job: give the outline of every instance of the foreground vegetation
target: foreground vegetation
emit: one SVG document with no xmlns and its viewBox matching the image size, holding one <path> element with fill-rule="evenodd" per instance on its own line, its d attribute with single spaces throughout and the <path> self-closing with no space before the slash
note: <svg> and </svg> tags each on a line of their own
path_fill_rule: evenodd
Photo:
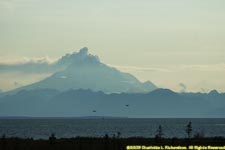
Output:
<svg viewBox="0 0 225 150">
<path fill-rule="evenodd" d="M 186 138 L 182 139 L 174 138 L 157 138 L 159 137 L 151 138 L 143 138 L 139 137 L 127 138 L 120 138 L 118 137 L 110 138 L 107 136 L 101 138 L 87 137 L 66 138 L 62 138 L 58 139 L 53 136 L 50 136 L 49 139 L 44 140 L 42 139 L 35 140 L 31 138 L 26 139 L 16 138 L 12 138 L 1 137 L 0 140 L 0 149 L 3 150 L 125 150 L 127 145 L 143 145 L 150 146 L 150 145 L 154 146 L 158 145 L 159 146 L 167 145 L 174 146 L 183 146 L 194 145 L 209 146 L 207 145 L 216 146 L 224 146 L 225 144 L 225 138 L 221 137 L 207 138 L 195 137 L 197 138 Z"/>
</svg>

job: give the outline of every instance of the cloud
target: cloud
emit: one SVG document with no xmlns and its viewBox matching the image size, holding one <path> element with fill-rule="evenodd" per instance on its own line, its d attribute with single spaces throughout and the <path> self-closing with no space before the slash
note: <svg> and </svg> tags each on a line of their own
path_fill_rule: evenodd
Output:
<svg viewBox="0 0 225 150">
<path fill-rule="evenodd" d="M 131 66 L 121 66 L 108 64 L 109 66 L 117 68 L 124 71 L 142 71 L 140 72 L 150 71 L 165 72 L 171 72 L 171 70 L 165 68 L 159 67 L 145 67 Z"/>
<path fill-rule="evenodd" d="M 29 58 L 25 57 L 21 59 L 4 61 L 0 61 L 0 73 L 3 72 L 20 72 L 29 74 L 44 73 L 54 73 L 63 69 L 74 63 L 80 64 L 83 63 L 98 63 L 100 62 L 98 57 L 90 54 L 88 54 L 88 48 L 84 47 L 79 52 L 75 52 L 70 54 L 66 54 L 66 55 L 57 60 L 50 59 L 48 56 L 39 58 Z"/>
<path fill-rule="evenodd" d="M 152 72 L 162 72 L 167 73 L 172 72 L 189 71 L 209 72 L 216 71 L 225 71 L 225 63 L 221 63 L 219 64 L 214 64 L 198 65 L 199 64 L 193 65 L 172 65 L 174 64 L 168 65 L 153 65 L 149 67 L 130 66 L 125 66 L 115 65 L 107 64 L 110 66 L 120 69 L 124 71 L 132 71 L 147 72 L 151 71 Z"/>
<path fill-rule="evenodd" d="M 215 64 L 199 65 L 183 65 L 179 66 L 178 65 L 179 69 L 183 70 L 187 70 L 200 71 L 206 71 L 204 72 L 211 71 L 225 71 L 225 63 L 221 63 L 219 64 Z"/>
<path fill-rule="evenodd" d="M 44 56 L 46 57 L 31 58 L 25 57 L 17 59 L 12 60 L 14 61 L 10 60 L 0 61 L 0 65 L 16 65 L 20 64 L 33 63 L 38 63 L 40 64 L 45 63 L 49 64 L 54 63 L 55 60 L 54 60 L 50 58 L 48 57 L 50 56 Z"/>
<path fill-rule="evenodd" d="M 68 54 L 57 60 L 54 60 L 48 57 L 32 58 L 24 57 L 24 58 L 11 61 L 0 61 L 0 73 L 3 72 L 15 72 L 34 73 L 47 73 L 52 72 L 52 73 L 61 69 L 62 69 L 62 66 L 66 67 L 72 63 L 76 60 L 78 61 L 79 60 L 78 55 L 80 53 L 71 53 L 73 54 Z M 147 67 L 134 66 L 130 66 L 114 65 L 108 64 L 108 66 L 114 67 L 120 70 L 127 72 L 158 72 L 165 73 L 189 71 L 210 72 L 221 71 L 225 71 L 225 63 L 221 63 L 222 64 L 197 65 L 154 65 Z M 92 55 L 87 55 L 91 58 Z"/>
<path fill-rule="evenodd" d="M 46 57 L 38 58 L 30 58 L 32 59 L 28 58 L 24 58 L 24 59 L 26 62 L 39 63 L 43 63 L 50 64 L 54 62 L 54 61 L 47 56 Z"/>
<path fill-rule="evenodd" d="M 33 73 L 44 73 L 53 72 L 56 68 L 54 66 L 54 61 L 52 60 L 47 56 L 46 57 L 38 58 L 28 58 L 24 57 L 24 58 L 12 61 L 1 61 L 0 64 L 0 73 L 3 72 L 16 72 Z"/>
</svg>

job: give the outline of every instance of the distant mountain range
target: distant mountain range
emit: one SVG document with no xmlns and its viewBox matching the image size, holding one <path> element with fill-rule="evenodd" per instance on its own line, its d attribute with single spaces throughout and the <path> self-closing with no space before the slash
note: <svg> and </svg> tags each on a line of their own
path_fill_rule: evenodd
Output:
<svg viewBox="0 0 225 150">
<path fill-rule="evenodd" d="M 143 83 L 130 74 L 122 72 L 112 67 L 110 67 L 102 63 L 97 56 L 88 54 L 88 48 L 82 48 L 79 52 L 65 55 L 55 63 L 51 64 L 49 68 L 53 68 L 58 71 L 45 79 L 41 81 L 4 93 L 0 93 L 0 116 L 7 116 L 52 117 L 66 117 L 99 116 L 132 117 L 208 117 L 225 117 L 225 94 L 214 90 L 209 93 L 177 93 L 167 89 L 157 88 L 152 82 L 148 81 Z"/>
<path fill-rule="evenodd" d="M 148 93 L 134 93 L 106 94 L 102 92 L 94 92 L 90 90 L 85 90 L 81 89 L 77 90 L 70 90 L 62 92 L 54 89 L 36 89 L 34 90 L 22 90 L 15 94 L 5 96 L 0 99 L 0 116 L 21 116 L 44 117 L 70 117 L 93 116 L 105 116 L 128 117 L 177 117 L 181 118 L 186 117 L 224 117 L 225 113 L 225 94 L 214 91 L 207 93 L 176 93 L 168 89 L 157 89 Z"/>
</svg>

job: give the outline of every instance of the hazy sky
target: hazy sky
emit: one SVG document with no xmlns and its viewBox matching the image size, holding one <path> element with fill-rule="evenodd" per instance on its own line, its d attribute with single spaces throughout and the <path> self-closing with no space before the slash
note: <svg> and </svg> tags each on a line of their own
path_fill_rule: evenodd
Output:
<svg viewBox="0 0 225 150">
<path fill-rule="evenodd" d="M 184 84 L 187 91 L 208 91 L 212 89 L 217 89 L 224 92 L 225 88 L 225 0 L 62 0 L 0 0 L 0 63 L 14 63 L 23 58 L 31 58 L 33 59 L 47 56 L 54 60 L 70 52 L 77 51 L 84 46 L 89 47 L 90 53 L 98 55 L 104 63 L 115 66 L 121 70 L 127 71 L 133 74 L 142 81 L 150 80 L 160 87 L 170 88 L 177 91 L 184 90 Z M 0 89 L 7 90 L 44 78 L 47 74 L 26 74 L 26 75 L 14 73 L 1 73 L 0 69 Z"/>
</svg>

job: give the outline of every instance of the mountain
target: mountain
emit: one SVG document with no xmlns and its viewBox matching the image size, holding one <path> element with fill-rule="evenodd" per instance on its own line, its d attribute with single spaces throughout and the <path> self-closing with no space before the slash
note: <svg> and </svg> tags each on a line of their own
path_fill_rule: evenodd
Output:
<svg viewBox="0 0 225 150">
<path fill-rule="evenodd" d="M 192 117 L 224 117 L 225 113 L 225 93 L 220 93 L 215 90 L 208 93 L 177 93 L 169 89 L 165 89 L 157 88 L 152 82 L 148 81 L 143 83 L 130 74 L 122 72 L 101 62 L 99 58 L 96 56 L 89 54 L 87 48 L 83 48 L 78 52 L 66 55 L 53 64 L 51 64 L 51 68 L 54 68 L 59 71 L 41 81 L 4 93 L 0 93 L 0 116 L 19 116 L 42 117 L 71 117 L 94 116 L 136 117 Z"/>
<path fill-rule="evenodd" d="M 186 117 L 224 117 L 225 113 L 225 109 L 223 109 L 225 105 L 225 94 L 219 92 L 218 95 L 210 96 L 207 93 L 203 96 L 199 96 L 199 93 L 186 94 L 174 92 L 168 89 L 158 89 L 148 93 L 118 93 L 106 94 L 102 92 L 95 92 L 91 90 L 78 89 L 78 90 L 71 89 L 63 92 L 58 90 L 48 89 L 36 89 L 32 90 L 22 90 L 16 94 L 4 96 L 5 97 L 0 98 L 0 116 L 21 116 L 44 117 L 70 117 L 93 116 L 105 116 L 128 117 L 177 117 L 181 118 Z"/>
<path fill-rule="evenodd" d="M 92 55 L 88 53 L 88 48 L 84 47 L 79 52 L 65 55 L 54 64 L 55 67 L 61 68 L 61 70 L 41 81 L 27 86 L 22 87 L 11 92 L 11 93 L 15 93 L 22 89 L 27 90 L 47 88 L 50 89 L 55 89 L 61 91 L 65 91 L 71 89 L 90 89 L 94 91 L 102 91 L 106 93 L 113 93 L 130 92 L 134 93 L 141 92 L 149 92 L 154 90 L 158 88 L 151 82 L 142 83 L 131 74 L 122 72 L 116 69 L 117 68 L 110 67 L 102 63 L 97 56 Z"/>
</svg>

